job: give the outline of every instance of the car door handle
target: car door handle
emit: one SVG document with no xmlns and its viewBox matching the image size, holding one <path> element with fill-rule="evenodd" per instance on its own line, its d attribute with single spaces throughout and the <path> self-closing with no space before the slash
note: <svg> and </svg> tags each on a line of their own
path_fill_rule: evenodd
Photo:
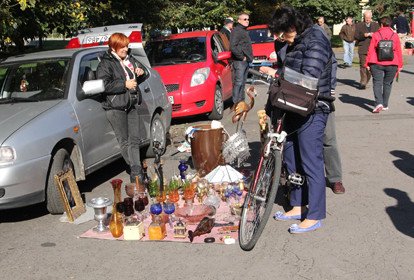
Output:
<svg viewBox="0 0 414 280">
<path fill-rule="evenodd" d="M 144 90 L 145 94 L 146 93 L 150 92 L 150 88 L 149 87 L 145 87 Z"/>
</svg>

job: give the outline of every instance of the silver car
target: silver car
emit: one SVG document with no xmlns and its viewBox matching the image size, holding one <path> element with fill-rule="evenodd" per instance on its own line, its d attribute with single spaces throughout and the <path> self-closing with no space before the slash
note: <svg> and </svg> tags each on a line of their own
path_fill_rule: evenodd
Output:
<svg viewBox="0 0 414 280">
<path fill-rule="evenodd" d="M 59 192 L 54 183 L 54 174 L 71 167 L 74 171 L 76 180 L 85 180 L 86 175 L 121 157 L 119 144 L 101 106 L 101 94 L 87 95 L 82 87 L 86 81 L 95 80 L 95 72 L 100 58 L 108 47 L 98 47 L 85 49 L 71 49 L 36 53 L 11 57 L 0 63 L 0 209 L 9 209 L 47 201 L 45 202 L 50 213 L 61 213 L 63 209 Z M 167 99 L 166 90 L 157 72 L 145 66 L 146 75 L 139 83 L 143 101 L 139 108 L 146 129 L 142 131 L 145 140 L 141 145 L 149 157 L 153 153 L 152 144 L 156 139 L 164 149 L 166 144 L 166 137 L 171 121 L 171 106 Z"/>
</svg>

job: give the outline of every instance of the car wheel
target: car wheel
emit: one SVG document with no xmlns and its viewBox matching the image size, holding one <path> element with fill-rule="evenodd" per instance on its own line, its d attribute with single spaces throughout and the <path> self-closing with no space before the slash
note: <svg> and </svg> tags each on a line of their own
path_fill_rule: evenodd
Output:
<svg viewBox="0 0 414 280">
<path fill-rule="evenodd" d="M 146 152 L 146 156 L 149 157 L 154 157 L 155 155 L 154 150 L 153 152 L 154 142 L 156 141 L 160 142 L 160 148 L 162 152 L 162 154 L 164 154 L 166 146 L 166 132 L 165 127 L 160 115 L 159 114 L 155 114 L 151 122 L 150 133 L 150 144 Z"/>
<path fill-rule="evenodd" d="M 216 87 L 214 97 L 214 102 L 212 111 L 209 115 L 208 118 L 211 120 L 220 120 L 223 118 L 224 106 L 223 98 L 221 88 L 219 85 L 216 85 Z"/>
<path fill-rule="evenodd" d="M 69 153 L 67 150 L 62 148 L 57 151 L 53 156 L 48 178 L 46 192 L 46 204 L 48 211 L 52 214 L 62 214 L 65 210 L 62 202 L 60 193 L 58 189 L 55 185 L 54 179 L 54 175 L 55 175 L 62 171 L 66 171 L 70 169 L 74 170 L 73 162 L 71 161 Z M 67 183 L 65 181 L 63 185 L 70 204 L 72 206 L 74 206 L 74 200 Z"/>
</svg>

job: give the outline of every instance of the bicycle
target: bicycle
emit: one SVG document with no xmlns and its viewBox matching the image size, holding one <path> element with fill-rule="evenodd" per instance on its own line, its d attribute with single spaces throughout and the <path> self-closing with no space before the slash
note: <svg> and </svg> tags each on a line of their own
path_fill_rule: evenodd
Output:
<svg viewBox="0 0 414 280">
<path fill-rule="evenodd" d="M 239 244 L 242 249 L 246 251 L 252 250 L 256 244 L 262 233 L 270 216 L 279 187 L 281 184 L 281 175 L 283 168 L 282 153 L 287 134 L 283 129 L 283 121 L 285 117 L 285 112 L 278 119 L 272 133 L 272 127 L 265 136 L 264 143 L 258 165 L 243 204 L 239 228 Z M 292 184 L 298 186 L 303 185 L 305 178 L 301 175 L 297 173 L 293 173 L 285 178 L 288 186 Z M 259 77 L 264 80 L 269 84 L 275 80 L 275 78 L 252 69 L 248 69 L 250 73 Z M 320 100 L 333 101 L 334 97 L 321 97 Z"/>
</svg>

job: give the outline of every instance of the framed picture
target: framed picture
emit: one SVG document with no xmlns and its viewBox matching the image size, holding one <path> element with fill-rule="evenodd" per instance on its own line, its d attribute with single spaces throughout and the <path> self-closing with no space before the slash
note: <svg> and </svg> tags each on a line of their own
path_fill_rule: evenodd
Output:
<svg viewBox="0 0 414 280">
<path fill-rule="evenodd" d="M 86 209 L 80 194 L 72 169 L 68 169 L 70 170 L 60 172 L 54 176 L 55 184 L 58 189 L 60 193 L 63 205 L 69 221 L 72 222 L 78 217 L 82 214 L 86 212 Z"/>
</svg>

